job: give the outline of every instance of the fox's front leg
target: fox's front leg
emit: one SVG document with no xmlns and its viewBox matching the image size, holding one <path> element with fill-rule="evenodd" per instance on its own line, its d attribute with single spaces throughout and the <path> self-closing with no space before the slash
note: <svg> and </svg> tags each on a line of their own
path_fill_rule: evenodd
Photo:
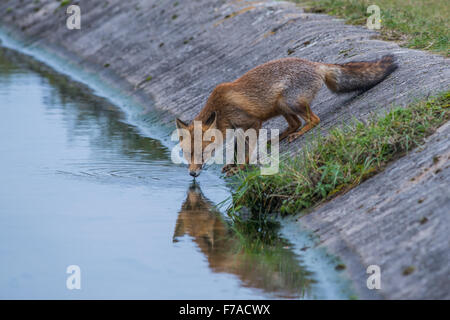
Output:
<svg viewBox="0 0 450 320">
<path fill-rule="evenodd" d="M 222 173 L 226 173 L 227 176 L 230 176 L 236 173 L 239 169 L 244 170 L 246 166 L 250 163 L 250 153 L 254 151 L 259 135 L 259 131 L 262 126 L 262 121 L 253 119 L 246 119 L 247 121 L 243 127 L 245 131 L 246 130 L 251 129 L 256 130 L 256 141 L 251 141 L 248 136 L 244 141 L 244 148 L 245 158 L 243 164 L 236 164 L 236 159 L 240 157 L 237 156 L 237 145 L 235 145 L 234 154 L 235 159 L 235 163 L 225 165 L 222 169 Z M 254 144 L 252 149 L 250 143 Z"/>
<path fill-rule="evenodd" d="M 228 176 L 234 175 L 239 169 L 241 170 L 245 169 L 246 166 L 249 162 L 249 155 L 247 154 L 245 158 L 245 163 L 243 164 L 237 164 L 235 163 L 231 164 L 227 164 L 222 167 L 222 173 L 224 173 Z"/>
</svg>

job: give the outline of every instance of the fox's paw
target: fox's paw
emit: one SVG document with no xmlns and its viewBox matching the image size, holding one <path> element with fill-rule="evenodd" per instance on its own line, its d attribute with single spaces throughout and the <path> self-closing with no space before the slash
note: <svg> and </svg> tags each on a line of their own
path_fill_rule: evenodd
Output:
<svg viewBox="0 0 450 320">
<path fill-rule="evenodd" d="M 247 166 L 244 164 L 238 165 L 234 164 L 230 164 L 225 166 L 222 168 L 222 173 L 226 173 L 224 174 L 228 177 L 232 176 L 236 174 L 240 171 L 244 170 Z"/>
<path fill-rule="evenodd" d="M 234 167 L 227 171 L 225 175 L 227 176 L 225 177 L 231 177 L 235 175 L 239 171 L 237 167 Z"/>
<path fill-rule="evenodd" d="M 229 177 L 233 176 L 239 172 L 240 171 L 244 169 L 246 167 L 243 165 L 238 165 L 240 166 L 235 165 L 226 172 L 226 176 Z"/>
<path fill-rule="evenodd" d="M 297 139 L 300 135 L 296 132 L 291 134 L 287 137 L 289 143 L 290 143 Z"/>
<path fill-rule="evenodd" d="M 234 164 L 226 164 L 228 165 L 224 165 L 222 169 L 222 173 L 226 173 L 236 167 L 236 165 Z"/>
</svg>

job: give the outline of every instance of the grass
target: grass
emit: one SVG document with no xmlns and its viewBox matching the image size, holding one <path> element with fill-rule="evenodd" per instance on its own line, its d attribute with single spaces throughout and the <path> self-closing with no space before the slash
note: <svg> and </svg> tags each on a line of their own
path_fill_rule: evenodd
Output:
<svg viewBox="0 0 450 320">
<path fill-rule="evenodd" d="M 243 219 L 242 215 L 235 213 L 230 213 L 229 218 L 230 236 L 227 240 L 235 254 L 227 258 L 236 261 L 240 260 L 242 264 L 251 266 L 251 272 L 258 275 L 259 278 L 263 279 L 265 286 L 285 297 L 296 297 L 296 295 L 303 297 L 305 293 L 309 292 L 313 283 L 315 283 L 313 275 L 300 264 L 297 255 L 289 249 L 291 245 L 288 241 L 281 237 L 279 232 L 280 228 L 280 223 L 270 216 L 248 217 Z"/>
<path fill-rule="evenodd" d="M 232 198 L 231 212 L 239 211 L 244 207 L 250 209 L 252 213 L 258 215 L 275 212 L 280 212 L 284 214 L 293 214 L 312 207 L 339 194 L 344 193 L 385 168 L 388 162 L 400 157 L 414 148 L 424 143 L 425 138 L 431 134 L 450 118 L 450 90 L 426 101 L 417 102 L 406 108 L 395 108 L 382 116 L 372 118 L 366 123 L 355 120 L 350 124 L 331 129 L 327 136 L 316 136 L 302 148 L 299 154 L 293 157 L 281 157 L 280 162 L 280 171 L 277 175 L 262 176 L 257 168 L 246 171 L 240 171 L 231 182 L 234 186 Z"/>
<path fill-rule="evenodd" d="M 251 216 L 243 217 L 240 213 L 234 212 L 227 212 L 231 222 L 230 227 L 235 237 L 239 238 L 240 250 L 253 253 L 260 253 L 265 249 L 281 248 L 288 245 L 286 241 L 282 238 L 281 238 L 279 233 L 280 225 L 278 221 L 267 215 Z"/>
<path fill-rule="evenodd" d="M 449 34 L 450 26 L 448 18 L 450 11 L 450 7 L 446 1 L 438 0 L 318 0 L 314 1 L 306 0 L 291 0 L 306 7 L 306 11 L 313 12 L 321 12 L 340 17 L 345 19 L 347 23 L 354 24 L 365 25 L 369 15 L 366 11 L 368 6 L 374 4 L 379 6 L 381 10 L 381 29 L 379 30 L 382 39 L 398 41 L 401 45 L 409 48 L 422 49 L 449 56 Z"/>
<path fill-rule="evenodd" d="M 70 5 L 70 0 L 62 0 L 60 4 L 60 7 L 64 7 L 68 5 L 69 3 Z"/>
</svg>

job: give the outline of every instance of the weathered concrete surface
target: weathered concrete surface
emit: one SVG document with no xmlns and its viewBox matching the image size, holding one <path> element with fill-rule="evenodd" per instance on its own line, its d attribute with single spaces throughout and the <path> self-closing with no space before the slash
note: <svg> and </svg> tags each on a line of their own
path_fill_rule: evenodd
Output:
<svg viewBox="0 0 450 320">
<path fill-rule="evenodd" d="M 368 180 L 346 194 L 326 203 L 299 219 L 302 226 L 314 231 L 315 235 L 319 237 L 319 244 L 341 257 L 361 297 L 376 297 L 366 286 L 367 275 L 366 268 L 370 265 L 378 265 L 381 269 L 381 289 L 378 293 L 383 297 L 391 299 L 450 299 L 450 127 L 448 122 L 430 137 L 425 145 L 390 165 L 385 171 Z"/>
<path fill-rule="evenodd" d="M 169 123 L 176 114 L 187 120 L 192 119 L 206 101 L 208 94 L 218 83 L 233 80 L 249 69 L 263 62 L 288 55 L 324 62 L 342 62 L 377 58 L 386 53 L 392 53 L 397 57 L 400 68 L 382 83 L 361 95 L 335 96 L 323 87 L 312 107 L 322 120 L 322 129 L 347 121 L 352 117 L 365 118 L 371 111 L 387 109 L 391 104 L 405 105 L 415 98 L 448 89 L 450 82 L 450 64 L 445 58 L 418 51 L 400 48 L 395 44 L 372 39 L 376 33 L 363 28 L 347 25 L 326 15 L 307 14 L 290 2 L 201 0 L 177 1 L 137 0 L 125 1 L 111 0 L 100 3 L 96 1 L 74 1 L 82 10 L 82 30 L 68 30 L 65 25 L 66 17 L 65 10 L 57 0 L 23 1 L 8 0 L 0 4 L 0 23 L 3 28 L 14 30 L 29 42 L 76 61 L 80 66 L 96 73 L 113 86 L 134 94 L 147 103 L 165 111 L 161 121 Z M 362 297 L 367 296 L 364 287 L 366 275 L 361 275 L 368 263 L 382 266 L 382 296 L 388 298 L 449 298 L 448 279 L 448 232 L 449 228 L 448 171 L 445 167 L 438 175 L 426 174 L 419 184 L 405 188 L 412 167 L 419 170 L 428 163 L 431 153 L 423 152 L 400 160 L 391 166 L 393 185 L 381 181 L 386 173 L 369 180 L 355 190 L 300 219 L 300 223 L 318 228 L 323 244 L 341 256 Z M 450 143 L 448 137 L 435 143 L 430 141 L 426 147 L 444 154 Z M 281 147 L 294 153 L 305 142 L 300 139 L 291 145 L 285 144 Z M 415 271 L 410 276 L 402 276 L 399 270 L 409 265 L 415 266 Z M 285 126 L 283 119 L 275 119 L 265 125 L 280 128 Z M 424 215 L 429 221 L 420 226 L 416 224 Z M 375 207 L 370 214 L 360 212 L 368 210 L 369 202 Z M 433 190 L 442 190 L 436 194 L 429 194 Z M 421 197 L 427 198 L 418 204 Z M 444 177 L 442 181 L 435 177 Z"/>
</svg>

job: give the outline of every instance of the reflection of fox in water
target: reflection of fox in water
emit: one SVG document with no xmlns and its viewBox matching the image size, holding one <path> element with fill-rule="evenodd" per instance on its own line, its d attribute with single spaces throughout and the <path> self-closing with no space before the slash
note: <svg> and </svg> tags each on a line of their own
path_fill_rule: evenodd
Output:
<svg viewBox="0 0 450 320">
<path fill-rule="evenodd" d="M 213 204 L 203 195 L 199 186 L 193 183 L 188 190 L 186 199 L 182 205 L 177 221 L 173 238 L 174 242 L 185 235 L 191 236 L 202 252 L 207 258 L 210 268 L 215 272 L 224 272 L 237 275 L 242 281 L 244 286 L 249 287 L 259 288 L 269 292 L 276 292 L 284 297 L 295 297 L 301 295 L 307 288 L 310 280 L 306 278 L 307 272 L 301 268 L 293 253 L 287 250 L 276 251 L 277 259 L 265 260 L 254 254 L 249 254 L 244 250 L 240 249 L 239 242 L 229 231 L 228 226 L 219 212 L 213 210 Z"/>
<path fill-rule="evenodd" d="M 210 265 L 213 269 L 217 268 L 222 269 L 217 271 L 224 271 L 226 263 L 224 253 L 231 250 L 227 241 L 228 234 L 227 225 L 222 219 L 220 213 L 216 211 L 212 211 L 213 205 L 209 200 L 205 198 L 197 184 L 192 184 L 189 188 L 185 202 L 183 204 L 178 217 L 174 234 L 174 240 L 186 234 L 192 237 L 201 250 L 208 258 Z"/>
</svg>

